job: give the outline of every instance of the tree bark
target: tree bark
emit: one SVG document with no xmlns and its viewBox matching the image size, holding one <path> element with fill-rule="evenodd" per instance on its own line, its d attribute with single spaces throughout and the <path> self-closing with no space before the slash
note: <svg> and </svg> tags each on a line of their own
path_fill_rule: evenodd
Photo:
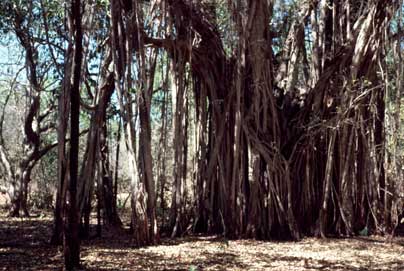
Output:
<svg viewBox="0 0 404 271">
<path fill-rule="evenodd" d="M 72 0 L 71 6 L 72 34 L 72 41 L 74 44 L 72 67 L 72 84 L 70 90 L 70 133 L 69 174 L 68 193 L 66 199 L 67 199 L 64 235 L 64 257 L 66 270 L 74 270 L 80 268 L 80 250 L 79 227 L 79 220 L 80 214 L 77 202 L 77 185 L 79 184 L 78 171 L 79 139 L 80 109 L 80 89 L 81 75 L 82 53 L 82 38 L 81 15 L 81 0 Z"/>
</svg>

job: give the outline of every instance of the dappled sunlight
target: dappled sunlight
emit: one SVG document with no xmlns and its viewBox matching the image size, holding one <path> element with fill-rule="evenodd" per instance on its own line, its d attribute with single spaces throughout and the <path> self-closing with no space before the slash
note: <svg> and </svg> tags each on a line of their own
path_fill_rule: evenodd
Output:
<svg viewBox="0 0 404 271">
<path fill-rule="evenodd" d="M 193 236 L 182 238 L 161 240 L 161 245 L 138 248 L 133 245 L 132 238 L 126 231 L 106 231 L 102 237 L 83 241 L 81 257 L 85 270 L 246 270 L 401 270 L 404 265 L 404 238 L 396 238 L 388 241 L 383 237 L 365 237 L 346 239 L 326 239 L 306 238 L 298 242 L 268 242 L 252 240 L 225 240 L 217 236 Z M 3 213 L 0 217 L 0 270 L 61 270 L 63 259 L 60 248 L 53 247 L 48 244 L 51 225 L 51 214 L 35 218 L 9 219 Z"/>
</svg>

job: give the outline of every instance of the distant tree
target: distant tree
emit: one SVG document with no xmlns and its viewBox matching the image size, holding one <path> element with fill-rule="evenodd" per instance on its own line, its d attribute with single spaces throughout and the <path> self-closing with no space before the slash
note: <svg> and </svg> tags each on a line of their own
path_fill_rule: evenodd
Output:
<svg viewBox="0 0 404 271">
<path fill-rule="evenodd" d="M 16 89 L 14 83 L 6 97 L 1 120 L 1 124 L 0 157 L 3 174 L 6 178 L 9 187 L 7 191 L 11 201 L 10 216 L 19 216 L 21 208 L 24 215 L 29 216 L 27 203 L 28 195 L 28 186 L 31 180 L 31 174 L 34 167 L 41 158 L 49 151 L 58 144 L 55 142 L 47 143 L 43 135 L 48 133 L 54 129 L 55 123 L 51 117 L 55 106 L 55 95 L 44 94 L 50 81 L 52 72 L 56 72 L 50 65 L 46 64 L 50 57 L 48 53 L 47 57 L 41 58 L 40 49 L 40 41 L 47 35 L 42 31 L 38 36 L 34 35 L 36 29 L 43 25 L 33 22 L 40 19 L 40 15 L 34 13 L 33 10 L 39 3 L 32 1 L 26 4 L 9 2 L 1 3 L 3 21 L 3 30 L 11 36 L 16 38 L 24 53 L 26 76 L 28 83 L 26 90 L 26 95 L 27 107 L 24 114 L 23 135 L 22 149 L 21 156 L 12 158 L 6 142 L 3 136 L 4 132 L 4 114 L 10 96 Z M 46 95 L 51 99 L 48 105 L 40 97 Z"/>
</svg>

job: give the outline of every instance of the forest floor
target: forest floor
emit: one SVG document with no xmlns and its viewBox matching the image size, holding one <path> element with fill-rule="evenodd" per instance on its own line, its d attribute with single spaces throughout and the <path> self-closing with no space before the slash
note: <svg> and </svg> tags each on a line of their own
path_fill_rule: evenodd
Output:
<svg viewBox="0 0 404 271">
<path fill-rule="evenodd" d="M 118 232 L 103 232 L 103 237 L 82 242 L 82 251 L 81 256 L 85 270 L 183 270 L 187 271 L 212 270 L 404 270 L 404 238 L 396 238 L 388 241 L 383 237 L 366 237 L 346 239 L 323 239 L 308 238 L 298 242 L 266 242 L 251 240 L 243 240 L 226 242 L 216 237 L 189 237 L 172 240 L 163 239 L 160 245 L 138 249 L 132 246 L 130 235 L 122 231 Z M 0 270 L 62 270 L 62 254 L 60 249 L 49 245 L 52 221 L 50 214 L 46 214 L 35 218 L 21 218 L 9 219 L 4 213 L 0 213 Z"/>
</svg>

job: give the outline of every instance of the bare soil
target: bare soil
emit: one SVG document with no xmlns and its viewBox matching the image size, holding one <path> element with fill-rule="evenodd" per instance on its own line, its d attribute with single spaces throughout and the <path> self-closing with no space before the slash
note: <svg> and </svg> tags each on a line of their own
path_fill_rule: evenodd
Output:
<svg viewBox="0 0 404 271">
<path fill-rule="evenodd" d="M 163 239 L 160 245 L 143 248 L 137 248 L 132 245 L 131 236 L 124 230 L 114 231 L 103 231 L 103 237 L 83 241 L 81 257 L 83 262 L 83 270 L 184 270 L 188 271 L 211 270 L 404 270 L 404 238 L 396 238 L 388 241 L 383 237 L 367 237 L 344 239 L 324 239 L 306 238 L 299 242 L 267 242 L 252 240 L 227 241 L 214 236 L 194 236 L 173 240 Z M 4 213 L 0 213 L 0 270 L 62 270 L 63 261 L 61 249 L 47 244 L 50 237 L 52 221 L 49 213 L 35 218 L 8 218 Z"/>
</svg>

